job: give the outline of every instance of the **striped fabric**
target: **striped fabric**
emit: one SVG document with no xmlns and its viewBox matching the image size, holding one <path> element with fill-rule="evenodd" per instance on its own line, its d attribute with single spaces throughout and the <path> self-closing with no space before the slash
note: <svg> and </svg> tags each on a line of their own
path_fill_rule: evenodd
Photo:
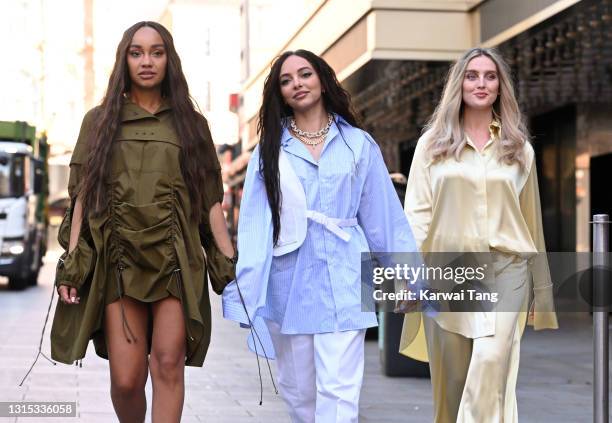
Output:
<svg viewBox="0 0 612 423">
<path fill-rule="evenodd" d="M 320 224 L 309 219 L 306 239 L 299 249 L 278 257 L 272 257 L 272 230 L 271 216 L 262 175 L 259 171 L 259 147 L 255 149 L 248 166 L 241 204 L 238 233 L 239 260 L 237 266 L 237 280 L 251 319 L 262 317 L 277 322 L 283 334 L 309 334 L 362 329 L 377 325 L 374 310 L 372 301 L 362 307 L 361 282 L 361 253 L 369 251 L 384 252 L 415 252 L 416 247 L 412 232 L 388 173 L 378 146 L 367 133 L 350 125 L 339 116 L 335 116 L 318 163 L 313 158 L 307 148 L 284 128 L 281 143 L 305 190 L 308 208 L 322 213 L 328 217 L 344 219 L 357 218 L 359 225 L 342 228 L 351 235 L 349 242 L 343 240 Z M 224 317 L 242 323 L 248 323 L 238 293 L 236 282 L 232 282 L 225 289 L 223 296 Z"/>
</svg>

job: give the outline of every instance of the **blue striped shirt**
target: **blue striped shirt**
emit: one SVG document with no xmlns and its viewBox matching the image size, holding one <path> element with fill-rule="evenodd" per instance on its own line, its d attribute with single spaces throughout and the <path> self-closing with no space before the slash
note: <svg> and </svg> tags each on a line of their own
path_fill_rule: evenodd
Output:
<svg viewBox="0 0 612 423">
<path fill-rule="evenodd" d="M 315 161 L 305 145 L 293 137 L 286 127 L 282 133 L 281 144 L 305 191 L 308 208 L 322 213 L 329 217 L 342 219 L 357 218 L 358 226 L 341 228 L 352 236 L 348 242 L 341 239 L 321 225 L 309 219 L 305 241 L 298 250 L 273 258 L 273 227 L 263 177 L 259 169 L 259 147 L 255 148 L 248 166 L 239 215 L 237 280 L 251 319 L 262 317 L 277 322 L 284 334 L 309 334 L 361 329 L 377 325 L 372 298 L 362 298 L 361 273 L 361 253 L 370 251 L 381 252 L 413 252 L 417 250 L 410 227 L 388 173 L 380 149 L 368 133 L 352 126 L 336 115 L 322 149 L 319 162 Z M 247 321 L 237 290 L 236 283 L 232 282 L 225 289 L 223 296 L 224 317 L 243 323 Z"/>
</svg>

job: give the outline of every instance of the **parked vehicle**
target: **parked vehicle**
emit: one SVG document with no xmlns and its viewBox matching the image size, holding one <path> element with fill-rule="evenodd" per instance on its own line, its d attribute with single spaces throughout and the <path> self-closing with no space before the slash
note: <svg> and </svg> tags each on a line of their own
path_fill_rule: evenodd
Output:
<svg viewBox="0 0 612 423">
<path fill-rule="evenodd" d="M 47 206 L 48 190 L 47 167 L 48 147 L 45 134 L 37 138 L 35 127 L 19 121 L 13 122 L 0 121 L 0 275 L 9 277 L 9 289 L 20 290 L 32 285 L 36 285 L 38 276 L 46 250 L 47 242 Z"/>
</svg>

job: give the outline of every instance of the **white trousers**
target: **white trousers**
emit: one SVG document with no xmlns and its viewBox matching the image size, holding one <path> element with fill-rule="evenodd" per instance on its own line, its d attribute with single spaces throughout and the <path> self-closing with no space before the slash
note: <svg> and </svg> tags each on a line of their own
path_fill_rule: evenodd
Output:
<svg viewBox="0 0 612 423">
<path fill-rule="evenodd" d="M 292 423 L 350 423 L 358 421 L 360 392 L 362 384 L 364 367 L 364 348 L 365 330 L 357 330 L 307 335 L 291 335 L 281 334 L 279 324 L 266 320 L 276 354 L 278 384 L 280 393 L 288 409 Z"/>
</svg>

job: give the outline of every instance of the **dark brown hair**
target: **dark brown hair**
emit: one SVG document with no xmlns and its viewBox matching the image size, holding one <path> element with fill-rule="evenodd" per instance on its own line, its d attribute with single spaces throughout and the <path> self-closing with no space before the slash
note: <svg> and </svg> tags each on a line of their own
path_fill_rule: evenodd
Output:
<svg viewBox="0 0 612 423">
<path fill-rule="evenodd" d="M 308 61 L 319 78 L 321 84 L 324 107 L 328 113 L 335 113 L 343 118 L 354 127 L 361 128 L 351 104 L 349 93 L 342 88 L 332 68 L 324 59 L 309 51 L 300 49 L 300 50 L 283 52 L 274 62 L 264 84 L 262 105 L 259 111 L 258 130 L 260 138 L 260 160 L 259 167 L 264 179 L 268 200 L 272 215 L 273 231 L 273 243 L 277 243 L 280 232 L 280 214 L 281 200 L 279 176 L 279 161 L 280 144 L 284 120 L 293 115 L 293 110 L 283 100 L 280 88 L 280 74 L 282 65 L 288 57 L 295 55 Z"/>
<path fill-rule="evenodd" d="M 84 178 L 81 191 L 83 204 L 86 211 L 96 213 L 103 211 L 108 205 L 109 198 L 106 185 L 110 170 L 110 162 L 112 155 L 112 145 L 120 129 L 121 110 L 125 95 L 129 92 L 132 84 L 127 63 L 127 54 L 134 35 L 140 28 L 149 27 L 157 31 L 163 41 L 167 56 L 166 74 L 161 84 L 162 95 L 171 107 L 174 126 L 181 144 L 180 162 L 182 175 L 191 201 L 191 218 L 199 223 L 202 213 L 202 206 L 204 202 L 204 191 L 203 184 L 206 179 L 206 172 L 220 169 L 214 147 L 204 118 L 196 109 L 194 102 L 190 96 L 187 83 L 170 32 L 158 22 L 142 21 L 132 26 L 125 31 L 117 48 L 115 64 L 111 74 L 105 96 L 99 108 L 88 143 L 89 149 L 88 159 L 84 171 Z"/>
</svg>

